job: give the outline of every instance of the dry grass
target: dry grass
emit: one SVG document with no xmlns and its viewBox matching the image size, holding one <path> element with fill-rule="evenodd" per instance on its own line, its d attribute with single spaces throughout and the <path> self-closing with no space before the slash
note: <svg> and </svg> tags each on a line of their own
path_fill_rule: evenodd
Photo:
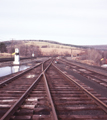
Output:
<svg viewBox="0 0 107 120">
<path fill-rule="evenodd" d="M 96 63 L 92 60 L 80 60 L 80 62 L 91 65 L 96 65 Z"/>
<path fill-rule="evenodd" d="M 65 55 L 66 53 L 71 54 L 71 49 L 61 48 L 42 48 L 40 49 L 43 55 L 53 55 L 54 54 Z M 81 50 L 74 50 L 73 49 L 72 54 L 77 54 L 81 52 Z"/>
<path fill-rule="evenodd" d="M 58 54 L 62 55 L 67 52 L 68 53 L 70 54 L 71 49 L 70 51 L 70 49 L 66 49 L 56 48 L 41 48 L 41 51 L 43 55 L 49 55 L 50 53 L 50 55 L 54 54 Z"/>
<path fill-rule="evenodd" d="M 9 53 L 0 53 L 0 58 L 4 58 L 11 57 L 11 54 Z"/>
<path fill-rule="evenodd" d="M 26 46 L 31 46 L 29 45 L 39 46 L 39 48 L 42 48 L 42 46 L 47 46 L 49 48 L 64 48 L 69 49 L 70 48 L 75 49 L 75 47 L 73 47 L 65 45 L 58 44 L 46 42 L 41 41 L 43 42 L 39 41 L 20 41 L 19 43 L 15 44 L 15 41 L 13 41 L 13 45 L 16 46 L 23 46 L 21 45 Z"/>
</svg>

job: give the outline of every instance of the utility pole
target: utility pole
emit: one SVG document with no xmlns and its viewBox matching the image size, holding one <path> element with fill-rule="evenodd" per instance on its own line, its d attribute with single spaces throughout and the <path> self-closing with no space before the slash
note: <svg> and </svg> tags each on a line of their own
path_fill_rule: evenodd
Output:
<svg viewBox="0 0 107 120">
<path fill-rule="evenodd" d="M 26 50 L 25 55 L 27 58 L 27 50 L 28 48 L 26 44 Z"/>
<path fill-rule="evenodd" d="M 12 58 L 12 50 L 13 42 L 13 38 L 11 41 L 11 60 Z M 12 62 L 10 62 L 11 66 L 11 74 L 12 72 Z"/>
<path fill-rule="evenodd" d="M 13 38 L 11 41 L 11 60 L 12 58 L 12 54 L 13 42 Z"/>
<path fill-rule="evenodd" d="M 72 58 L 72 48 L 71 50 L 71 60 Z"/>
</svg>

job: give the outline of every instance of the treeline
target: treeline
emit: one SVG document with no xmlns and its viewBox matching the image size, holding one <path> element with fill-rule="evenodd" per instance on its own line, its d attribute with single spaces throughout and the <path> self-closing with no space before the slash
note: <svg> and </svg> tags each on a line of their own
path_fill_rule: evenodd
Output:
<svg viewBox="0 0 107 120">
<path fill-rule="evenodd" d="M 1 42 L 0 45 L 0 52 L 2 53 L 7 52 L 7 49 L 5 43 Z"/>
<path fill-rule="evenodd" d="M 93 60 L 96 65 L 101 65 L 106 63 L 107 65 L 106 61 L 107 57 L 107 51 L 104 51 L 92 48 L 88 48 L 85 53 L 85 55 L 83 55 L 79 58 L 82 60 Z"/>
<path fill-rule="evenodd" d="M 11 54 L 15 52 L 15 48 L 18 48 L 19 50 L 20 56 L 29 57 L 31 57 L 33 53 L 35 56 L 35 57 L 39 56 L 43 56 L 42 55 L 41 51 L 38 46 L 34 45 L 25 45 L 23 44 L 19 46 L 15 44 L 15 41 L 14 44 L 11 45 L 11 43 L 9 47 L 5 45 L 7 44 L 3 43 L 5 42 L 1 42 L 0 45 L 0 53 L 10 53 Z"/>
<path fill-rule="evenodd" d="M 20 56 L 29 57 L 33 56 L 32 55 L 33 53 L 35 57 L 42 56 L 41 50 L 40 50 L 38 46 L 34 45 L 22 45 L 16 48 L 20 49 L 19 50 L 19 52 Z M 13 47 L 8 48 L 8 52 L 10 53 L 14 53 L 16 47 L 12 46 Z"/>
<path fill-rule="evenodd" d="M 74 45 L 61 43 L 55 41 L 43 40 L 14 40 L 15 45 L 16 44 L 20 44 L 21 42 L 24 43 L 31 41 L 29 42 L 36 42 L 34 41 L 39 42 L 45 42 L 58 45 L 62 45 L 72 47 L 82 48 L 87 49 L 89 47 L 83 46 Z M 5 41 L 5 44 L 8 45 L 6 46 L 11 45 L 11 41 Z"/>
</svg>

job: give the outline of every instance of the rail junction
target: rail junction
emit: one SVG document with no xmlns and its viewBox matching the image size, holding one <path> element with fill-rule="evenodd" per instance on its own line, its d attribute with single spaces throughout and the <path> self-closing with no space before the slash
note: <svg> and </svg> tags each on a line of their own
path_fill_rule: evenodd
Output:
<svg viewBox="0 0 107 120">
<path fill-rule="evenodd" d="M 66 69 L 67 67 L 67 70 L 73 69 L 71 70 L 74 71 L 95 82 L 99 85 L 106 88 L 107 80 L 107 76 L 103 74 L 92 72 L 94 71 L 87 70 L 83 70 L 86 68 L 81 68 L 74 65 L 73 65 L 67 61 L 63 60 L 60 60 L 61 64 L 65 65 L 66 66 L 64 70 L 57 64 L 55 64 L 55 60 L 53 59 L 49 59 L 45 61 L 40 63 L 39 63 L 32 67 L 12 77 L 5 80 L 0 81 L 0 120 L 107 120 L 107 98 L 103 97 L 99 94 L 92 88 L 76 78 L 68 72 L 67 73 Z"/>
</svg>

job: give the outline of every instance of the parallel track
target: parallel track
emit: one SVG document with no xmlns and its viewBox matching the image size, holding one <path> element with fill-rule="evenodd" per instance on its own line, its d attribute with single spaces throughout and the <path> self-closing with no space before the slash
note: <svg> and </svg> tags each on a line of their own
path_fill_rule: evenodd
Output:
<svg viewBox="0 0 107 120">
<path fill-rule="evenodd" d="M 95 82 L 105 87 L 107 87 L 107 75 L 102 74 L 98 72 L 96 72 L 93 70 L 89 70 L 89 69 L 84 67 L 80 67 L 77 65 L 78 66 L 71 64 L 73 63 L 63 60 L 61 60 L 62 62 L 66 64 L 68 68 L 77 73 L 89 79 L 90 79 Z"/>
<path fill-rule="evenodd" d="M 0 87 L 3 87 L 1 86 L 6 85 L 16 79 L 30 71 L 35 68 L 41 65 L 41 63 L 38 64 L 32 67 L 27 69 L 28 70 L 25 70 L 22 72 L 8 79 L 0 81 Z"/>
<path fill-rule="evenodd" d="M 48 64 L 43 65 L 42 68 L 39 67 L 32 71 L 31 73 L 29 72 L 23 76 L 20 80 L 20 81 L 13 81 L 14 85 L 13 87 L 10 83 L 6 86 L 8 87 L 4 86 L 0 90 L 2 90 L 0 94 L 0 101 L 1 105 L 5 104 L 4 105 L 4 106 L 5 107 L 1 106 L 2 110 L 0 108 L 0 114 L 1 120 L 10 120 L 8 119 L 17 120 L 21 119 L 26 120 L 37 120 L 41 119 L 46 120 L 107 120 L 107 105 L 101 101 L 97 98 L 98 94 L 95 93 L 91 88 L 85 89 L 86 86 L 71 78 L 71 77 L 64 73 L 53 64 L 52 64 L 48 60 Z M 25 84 L 20 83 L 22 78 L 23 79 Z M 28 74 L 31 77 L 27 79 Z M 20 94 L 15 94 L 18 93 Z"/>
<path fill-rule="evenodd" d="M 48 72 L 47 70 L 47 76 L 50 88 L 50 89 L 55 106 L 57 112 L 58 118 L 59 119 L 63 120 L 67 119 L 72 120 L 70 119 L 79 120 L 77 119 L 82 120 L 90 119 L 91 120 L 92 118 L 96 120 L 103 119 L 107 120 L 107 105 L 105 104 L 96 97 L 94 97 L 98 95 L 91 89 L 87 91 L 85 88 L 84 88 L 78 83 L 74 80 L 69 77 L 70 76 L 64 75 L 59 69 L 59 73 L 56 68 L 52 66 Z M 90 93 L 94 92 L 93 93 L 93 94 Z"/>
<path fill-rule="evenodd" d="M 20 102 L 24 101 L 22 100 L 26 95 L 27 94 L 29 93 L 31 88 L 33 87 L 35 83 L 35 79 L 36 79 L 42 75 L 42 69 L 41 64 L 38 65 L 33 67 L 25 71 L 20 74 L 16 75 L 16 76 L 6 80 L 0 83 L 0 88 L 1 86 L 0 91 L 0 114 L 1 120 L 5 120 L 4 119 L 10 118 L 10 117 L 18 107 L 17 106 L 21 103 L 18 101 L 22 101 Z"/>
</svg>

